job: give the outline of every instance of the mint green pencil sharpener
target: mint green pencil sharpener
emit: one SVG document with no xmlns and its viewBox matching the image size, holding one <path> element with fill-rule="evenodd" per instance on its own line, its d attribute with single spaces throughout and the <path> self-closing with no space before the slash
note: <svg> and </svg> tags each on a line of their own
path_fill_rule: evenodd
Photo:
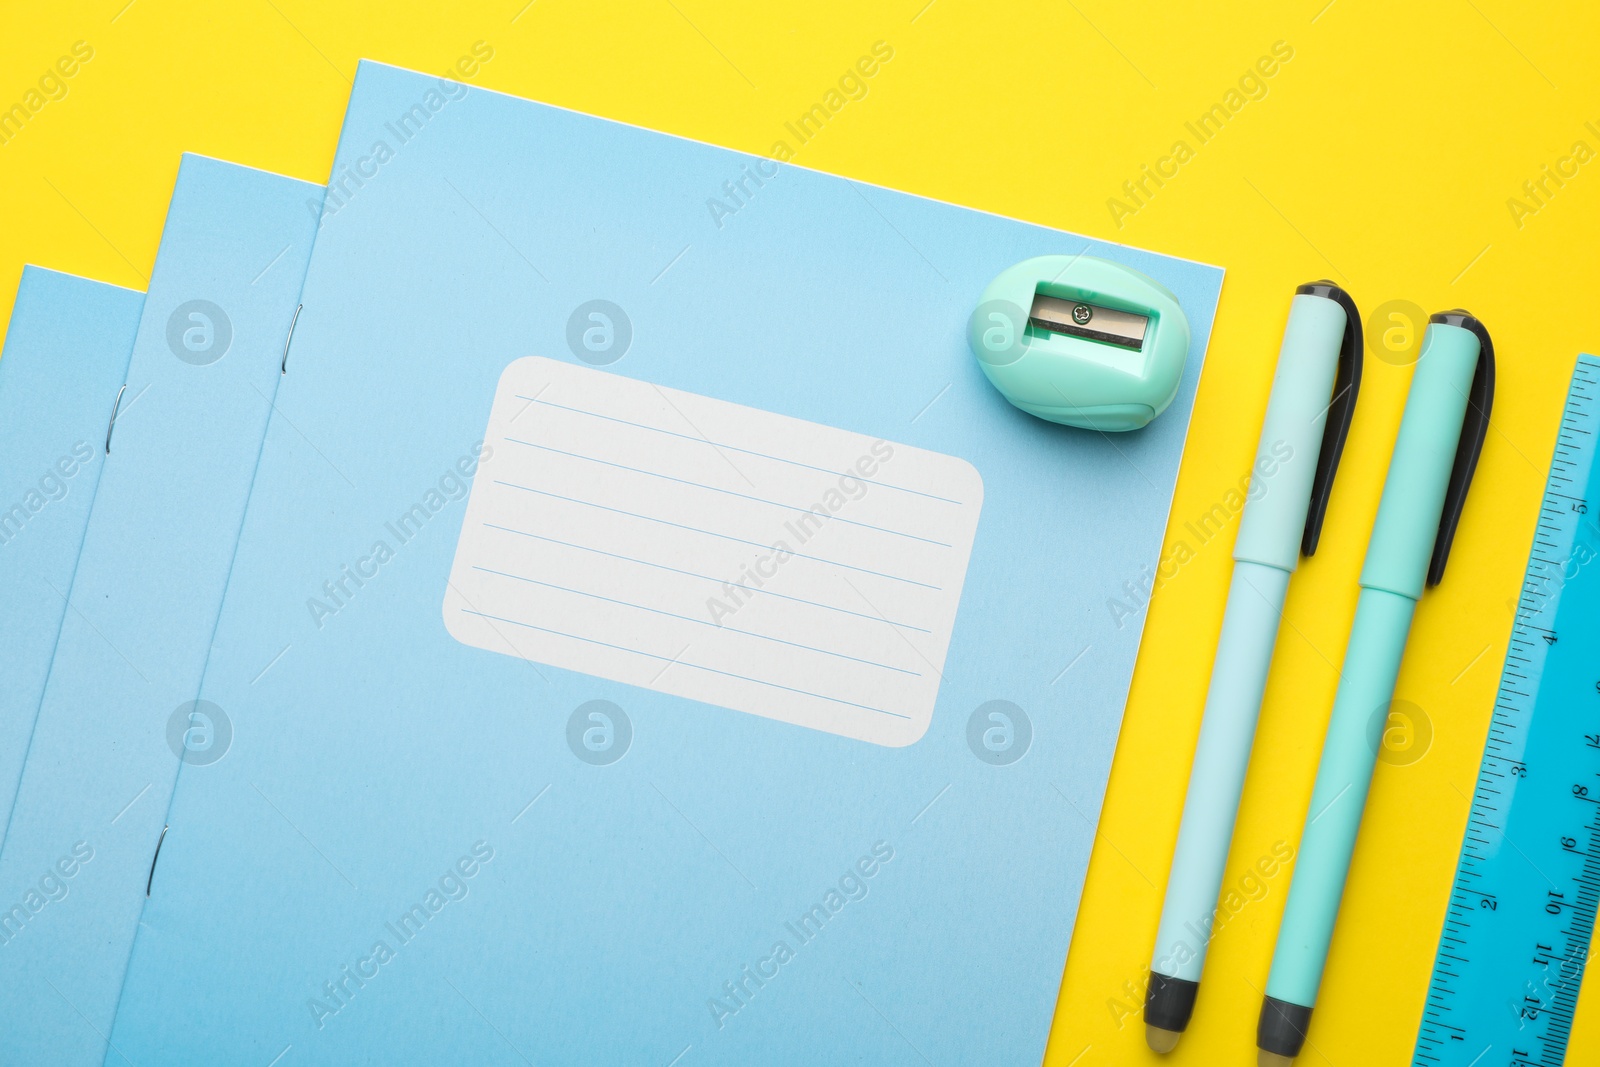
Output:
<svg viewBox="0 0 1600 1067">
<path fill-rule="evenodd" d="M 1006 269 L 987 286 L 968 324 L 968 341 L 989 381 L 1017 408 L 1048 421 L 1098 431 L 1126 431 L 1141 428 L 1165 410 L 1177 393 L 1190 341 L 1189 324 L 1174 294 L 1152 278 L 1110 260 L 1084 255 L 1053 255 L 1031 258 Z"/>
</svg>

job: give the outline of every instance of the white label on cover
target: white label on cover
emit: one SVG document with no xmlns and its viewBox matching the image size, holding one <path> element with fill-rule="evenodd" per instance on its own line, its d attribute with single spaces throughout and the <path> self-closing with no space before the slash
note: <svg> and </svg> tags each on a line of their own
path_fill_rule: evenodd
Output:
<svg viewBox="0 0 1600 1067">
<path fill-rule="evenodd" d="M 500 379 L 484 438 L 493 456 L 474 481 L 444 600 L 445 627 L 464 644 L 881 745 L 904 746 L 921 739 L 931 720 L 982 503 L 982 477 L 961 459 L 543 357 L 512 362 Z"/>
</svg>

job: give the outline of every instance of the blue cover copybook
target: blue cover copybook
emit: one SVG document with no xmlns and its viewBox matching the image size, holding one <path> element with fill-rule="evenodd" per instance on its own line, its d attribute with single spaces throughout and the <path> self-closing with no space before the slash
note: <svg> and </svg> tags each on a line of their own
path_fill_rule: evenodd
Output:
<svg viewBox="0 0 1600 1067">
<path fill-rule="evenodd" d="M 322 195 L 315 185 L 197 156 L 183 156 L 143 309 L 116 376 L 127 383 L 113 412 L 114 388 L 97 397 L 96 449 L 109 444 L 60 629 L 0 858 L 0 1062 L 60 1066 L 101 1063 L 180 759 L 207 760 L 226 750 L 231 723 L 195 702 L 270 411 L 316 225 L 304 202 Z"/>
<path fill-rule="evenodd" d="M 0 646 L 5 660 L 0 675 L 0 841 L 4 834 L 55 645 L 104 458 L 104 440 L 113 404 L 126 372 L 143 301 L 143 293 L 29 265 L 23 271 L 0 359 Z"/>
<path fill-rule="evenodd" d="M 1222 271 L 1001 218 L 372 63 L 362 64 L 342 132 L 293 336 L 200 695 L 233 723 L 225 757 L 182 767 L 110 1041 L 132 1063 L 664 1064 L 1038 1062 L 1045 1046 L 1143 619 L 1125 590 L 1157 562 Z M 1194 338 L 1177 400 L 1146 430 L 1113 436 L 1052 426 L 1014 409 L 990 387 L 966 344 L 966 324 L 987 282 L 1020 259 L 1086 250 L 1146 272 L 1178 295 Z"/>
</svg>

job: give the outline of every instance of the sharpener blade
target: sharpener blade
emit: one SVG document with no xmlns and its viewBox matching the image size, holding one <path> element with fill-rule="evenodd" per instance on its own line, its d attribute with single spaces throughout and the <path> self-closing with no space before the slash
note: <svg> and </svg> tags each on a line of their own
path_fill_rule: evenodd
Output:
<svg viewBox="0 0 1600 1067">
<path fill-rule="evenodd" d="M 1041 329 L 1134 350 L 1140 350 L 1150 321 L 1147 316 L 1078 301 L 1064 300 L 1036 292 L 1030 314 L 1030 323 Z"/>
</svg>

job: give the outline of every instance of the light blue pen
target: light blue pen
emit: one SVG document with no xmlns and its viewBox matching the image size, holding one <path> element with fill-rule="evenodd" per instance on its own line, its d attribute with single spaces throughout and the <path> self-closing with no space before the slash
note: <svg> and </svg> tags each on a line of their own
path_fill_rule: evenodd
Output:
<svg viewBox="0 0 1600 1067">
<path fill-rule="evenodd" d="M 1483 325 L 1464 311 L 1434 314 L 1425 334 L 1360 581 L 1360 596 L 1258 1024 L 1259 1060 L 1263 1067 L 1286 1064 L 1301 1051 L 1323 972 L 1334 924 L 1415 606 L 1425 588 L 1439 583 L 1487 430 L 1494 389 L 1493 345 Z"/>
<path fill-rule="evenodd" d="M 1350 296 L 1329 281 L 1299 286 L 1291 306 L 1234 553 L 1235 565 L 1152 961 L 1145 1008 L 1146 1036 L 1151 1049 L 1165 1053 L 1175 1047 L 1192 1014 L 1206 949 L 1213 932 L 1221 883 L 1288 583 L 1301 555 L 1311 555 L 1316 547 L 1333 480 L 1358 395 L 1362 363 L 1360 319 Z"/>
</svg>

